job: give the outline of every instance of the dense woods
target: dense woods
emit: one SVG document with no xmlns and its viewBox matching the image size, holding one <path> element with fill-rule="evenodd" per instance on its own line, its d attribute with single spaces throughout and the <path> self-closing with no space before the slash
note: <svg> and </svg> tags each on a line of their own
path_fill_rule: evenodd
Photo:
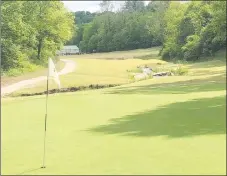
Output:
<svg viewBox="0 0 227 176">
<path fill-rule="evenodd" d="M 103 1 L 100 5 L 101 12 L 97 13 L 92 13 L 83 11 L 71 13 L 66 10 L 63 3 L 59 1 L 6 1 L 1 4 L 2 21 L 1 19 L 1 42 L 2 70 L 6 71 L 12 68 L 21 68 L 26 67 L 31 63 L 43 63 L 50 56 L 54 56 L 57 50 L 61 48 L 64 44 L 77 45 L 83 53 L 100 52 L 105 52 L 143 48 L 149 48 L 155 46 L 162 46 L 160 53 L 161 57 L 166 60 L 178 59 L 185 60 L 197 60 L 204 56 L 210 56 L 222 48 L 226 47 L 226 1 L 195 1 L 184 3 L 169 1 L 152 1 L 146 6 L 143 1 L 126 1 L 119 11 L 113 11 L 113 3 L 110 1 Z"/>
<path fill-rule="evenodd" d="M 113 12 L 109 10 L 111 5 L 107 3 L 105 4 L 101 4 L 102 13 L 96 15 L 93 21 L 89 23 L 84 26 L 83 35 L 82 39 L 79 44 L 80 49 L 84 52 L 104 52 L 122 50 L 128 50 L 140 48 L 148 48 L 152 46 L 162 45 L 163 36 L 161 32 L 163 25 L 163 16 L 169 5 L 169 2 L 165 1 L 161 2 L 154 2 L 145 7 L 144 2 L 140 1 L 127 1 L 118 12 Z"/>
<path fill-rule="evenodd" d="M 174 2 L 172 2 L 165 15 L 164 19 L 166 25 L 164 35 L 163 49 L 161 54 L 164 59 L 170 59 L 177 58 L 187 60 L 198 60 L 202 56 L 211 56 L 217 51 L 226 46 L 226 1 L 195 1 L 184 5 Z"/>
<path fill-rule="evenodd" d="M 87 53 L 94 52 L 105 52 L 121 50 L 128 50 L 140 48 L 148 48 L 154 46 L 162 46 L 160 53 L 163 59 L 168 60 L 176 59 L 189 60 L 197 60 L 203 56 L 215 55 L 215 52 L 226 46 L 226 1 L 196 1 L 185 3 L 166 1 L 152 1 L 146 7 L 143 1 L 126 1 L 119 11 L 115 12 L 111 11 L 111 2 L 104 1 L 100 4 L 102 12 L 98 14 L 94 14 L 95 16 L 91 22 L 84 21 L 83 28 L 79 28 L 78 32 L 79 36 L 74 44 L 78 45 L 82 51 Z"/>
</svg>

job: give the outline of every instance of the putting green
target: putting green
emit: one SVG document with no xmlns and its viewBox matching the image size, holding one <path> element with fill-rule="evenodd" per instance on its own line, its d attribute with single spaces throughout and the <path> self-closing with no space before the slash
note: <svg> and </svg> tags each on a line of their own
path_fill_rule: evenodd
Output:
<svg viewBox="0 0 227 176">
<path fill-rule="evenodd" d="M 130 93 L 116 92 L 119 88 L 115 88 L 53 95 L 49 96 L 49 109 L 47 125 L 46 169 L 39 169 L 42 165 L 44 129 L 45 96 L 10 99 L 2 99 L 2 174 L 50 174 L 54 175 L 77 174 L 226 174 L 226 161 L 225 94 L 225 87 L 219 85 L 218 89 L 214 88 L 216 83 L 213 83 L 209 90 L 206 85 L 196 91 L 188 93 L 182 92 L 173 94 L 169 93 L 153 92 L 147 93 L 136 91 Z M 122 89 L 128 90 L 124 85 Z"/>
</svg>

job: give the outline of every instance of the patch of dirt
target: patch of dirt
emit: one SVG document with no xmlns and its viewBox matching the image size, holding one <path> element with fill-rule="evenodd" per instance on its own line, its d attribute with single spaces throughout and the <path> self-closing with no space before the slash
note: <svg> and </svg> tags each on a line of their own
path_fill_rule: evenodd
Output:
<svg viewBox="0 0 227 176">
<path fill-rule="evenodd" d="M 85 90 L 100 89 L 111 87 L 121 86 L 119 85 L 121 84 L 111 84 L 103 85 L 95 84 L 97 85 L 92 84 L 88 86 L 85 86 L 73 87 L 58 89 L 53 89 L 49 90 L 48 93 L 49 94 L 62 93 L 69 92 L 73 92 Z M 13 97 L 28 96 L 45 95 L 47 92 L 47 91 L 43 91 L 43 92 L 32 93 L 28 94 L 30 93 L 24 93 L 16 95 L 10 95 Z"/>
<path fill-rule="evenodd" d="M 31 87 L 37 83 L 46 79 L 46 76 L 41 76 L 39 77 L 33 78 L 21 81 L 7 86 L 2 87 L 1 90 L 1 95 L 9 94 L 13 92 L 26 87 L 27 88 Z M 70 73 L 74 71 L 76 67 L 76 63 L 74 61 L 65 59 L 60 59 L 64 62 L 65 62 L 64 68 L 59 72 L 57 73 L 60 75 L 64 75 Z"/>
</svg>

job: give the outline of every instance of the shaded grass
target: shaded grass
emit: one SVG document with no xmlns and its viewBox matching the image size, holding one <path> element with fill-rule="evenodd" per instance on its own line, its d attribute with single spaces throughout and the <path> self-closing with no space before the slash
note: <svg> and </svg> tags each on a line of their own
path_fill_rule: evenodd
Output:
<svg viewBox="0 0 227 176">
<path fill-rule="evenodd" d="M 200 70 L 209 71 L 209 69 L 214 70 L 219 70 L 224 68 L 225 66 L 226 68 L 226 50 L 220 50 L 222 51 L 218 51 L 215 55 L 216 56 L 211 57 L 207 57 L 202 60 L 201 60 L 198 62 L 190 62 L 192 63 L 188 62 L 187 65 L 188 67 L 195 70 Z"/>
<path fill-rule="evenodd" d="M 137 84 L 137 85 L 132 84 L 128 86 L 120 87 L 106 91 L 106 93 L 117 94 L 160 94 L 158 93 L 165 94 L 163 93 L 170 94 L 187 94 L 193 92 L 200 92 L 211 91 L 226 90 L 226 75 L 216 75 L 218 76 L 213 76 L 206 78 L 183 80 L 168 83 L 168 82 L 149 84 L 149 82 L 145 82 L 145 83 L 146 84 L 142 85 Z"/>
<path fill-rule="evenodd" d="M 226 134 L 226 99 L 225 95 L 220 97 L 200 99 L 196 99 L 191 101 L 176 103 L 171 104 L 160 107 L 158 109 L 147 111 L 133 115 L 128 115 L 119 119 L 114 119 L 110 120 L 109 124 L 94 128 L 89 131 L 99 132 L 107 134 L 119 134 L 133 136 L 140 136 L 144 137 L 153 136 L 178 137 L 190 137 L 196 135 L 219 134 Z"/>
<path fill-rule="evenodd" d="M 156 86 L 150 87 L 152 86 L 147 86 L 131 87 L 131 89 L 117 89 L 110 92 L 108 93 L 117 94 L 149 94 L 153 93 L 172 94 L 185 94 L 193 92 L 215 91 L 221 90 L 225 90 L 226 88 L 226 84 L 224 83 L 206 83 L 208 84 L 203 84 L 202 86 L 199 84 L 181 85 L 175 85 L 171 84 L 167 86 L 168 85 L 159 86 L 161 87 Z"/>
</svg>

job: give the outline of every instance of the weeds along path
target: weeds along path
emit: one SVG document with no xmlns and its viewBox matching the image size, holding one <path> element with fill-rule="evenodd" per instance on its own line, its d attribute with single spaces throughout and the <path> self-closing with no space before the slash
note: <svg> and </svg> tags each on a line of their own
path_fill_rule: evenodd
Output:
<svg viewBox="0 0 227 176">
<path fill-rule="evenodd" d="M 42 76 L 38 77 L 21 81 L 8 86 L 2 87 L 1 90 L 1 96 L 3 96 L 5 95 L 26 87 L 31 87 L 38 82 L 45 80 L 46 80 L 47 77 L 45 76 Z M 61 59 L 61 61 L 65 62 L 65 66 L 64 67 L 58 74 L 60 75 L 64 75 L 70 73 L 74 71 L 76 67 L 76 63 L 74 61 L 65 59 Z"/>
</svg>

